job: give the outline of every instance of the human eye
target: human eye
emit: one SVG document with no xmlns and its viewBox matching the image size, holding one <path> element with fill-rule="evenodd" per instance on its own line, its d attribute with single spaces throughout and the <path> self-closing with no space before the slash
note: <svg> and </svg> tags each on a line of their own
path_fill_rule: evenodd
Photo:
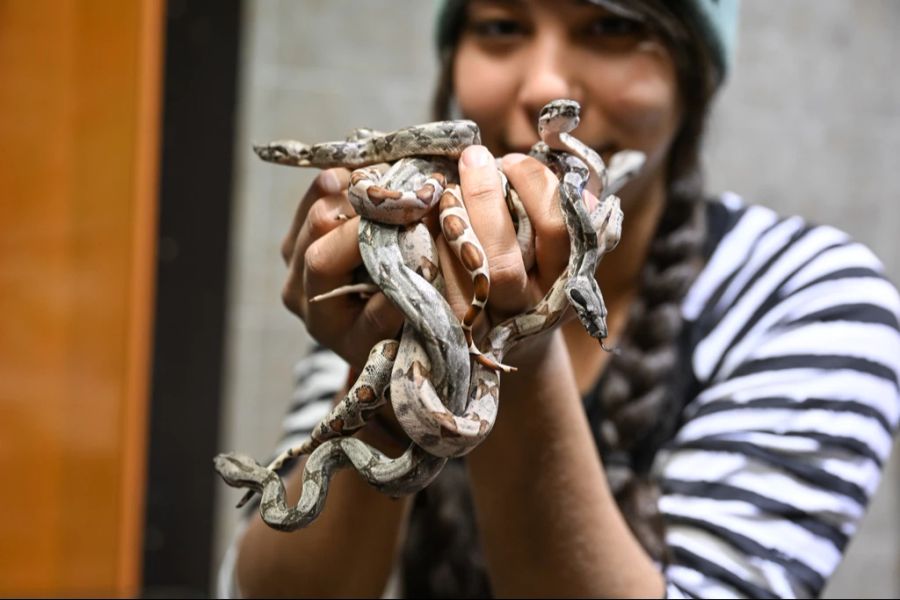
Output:
<svg viewBox="0 0 900 600">
<path fill-rule="evenodd" d="M 625 50 L 642 40 L 648 35 L 648 30 L 642 21 L 635 19 L 613 15 L 607 15 L 590 20 L 583 30 L 583 34 L 586 41 L 609 50 Z"/>
<path fill-rule="evenodd" d="M 495 40 L 499 41 L 505 39 L 519 36 L 525 33 L 525 28 L 520 22 L 513 18 L 501 17 L 483 17 L 479 18 L 470 19 L 468 26 L 469 31 L 476 36 L 484 40 Z"/>
<path fill-rule="evenodd" d="M 604 16 L 592 20 L 588 25 L 586 29 L 586 33 L 597 36 L 612 36 L 619 37 L 644 35 L 646 30 L 644 24 L 639 20 L 617 16 Z"/>
</svg>

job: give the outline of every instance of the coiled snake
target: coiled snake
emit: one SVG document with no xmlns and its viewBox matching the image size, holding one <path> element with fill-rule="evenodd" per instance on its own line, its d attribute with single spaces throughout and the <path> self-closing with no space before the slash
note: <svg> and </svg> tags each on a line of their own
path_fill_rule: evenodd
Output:
<svg viewBox="0 0 900 600">
<path fill-rule="evenodd" d="M 497 416 L 502 358 L 519 341 L 554 327 L 570 305 L 589 333 L 600 341 L 606 336 L 605 307 L 594 273 L 603 254 L 616 246 L 621 232 L 622 216 L 619 200 L 614 194 L 643 164 L 643 154 L 627 150 L 614 155 L 608 170 L 597 153 L 567 133 L 578 125 L 578 104 L 569 100 L 556 100 L 543 108 L 537 125 L 542 139 L 530 152 L 560 175 L 559 197 L 570 239 L 569 264 L 541 301 L 530 310 L 496 325 L 487 335 L 487 352 L 478 351 L 470 326 L 487 299 L 489 284 L 487 259 L 470 226 L 458 185 L 454 161 L 466 146 L 480 143 L 478 128 L 470 121 L 441 121 L 382 134 L 371 130 L 356 130 L 347 140 L 308 146 L 294 141 L 276 142 L 255 149 L 263 160 L 298 166 L 355 168 L 348 197 L 360 217 L 359 238 L 361 254 L 373 284 L 348 286 L 330 294 L 382 290 L 407 318 L 400 341 L 386 340 L 375 345 L 355 384 L 302 445 L 287 450 L 266 468 L 244 455 L 230 453 L 216 456 L 215 468 L 230 486 L 251 488 L 240 504 L 262 491 L 260 513 L 268 525 L 285 531 L 303 527 L 317 517 L 323 507 L 332 473 L 352 465 L 376 489 L 394 496 L 415 492 L 431 483 L 449 457 L 465 455 L 488 435 Z M 437 256 L 426 228 L 415 223 L 440 201 L 442 229 L 452 249 L 472 275 L 475 292 L 469 312 L 460 324 L 439 292 L 441 285 Z M 400 457 L 390 458 L 351 435 L 389 398 L 397 418 L 412 442 Z M 284 486 L 276 471 L 290 460 L 307 453 L 301 498 L 296 507 L 286 506 Z M 531 231 L 526 214 L 513 189 L 508 189 L 507 200 L 520 234 Z M 587 185 L 597 190 L 599 202 L 589 213 L 581 194 Z M 519 237 L 523 253 L 532 252 L 530 233 Z"/>
</svg>

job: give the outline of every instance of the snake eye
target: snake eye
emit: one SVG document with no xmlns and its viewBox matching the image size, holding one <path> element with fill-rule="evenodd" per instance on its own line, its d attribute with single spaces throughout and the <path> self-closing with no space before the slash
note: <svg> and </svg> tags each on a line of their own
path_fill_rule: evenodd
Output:
<svg viewBox="0 0 900 600">
<path fill-rule="evenodd" d="M 576 289 L 572 289 L 568 292 L 571 300 L 578 304 L 580 307 L 585 308 L 587 307 L 587 302 L 581 292 Z"/>
</svg>

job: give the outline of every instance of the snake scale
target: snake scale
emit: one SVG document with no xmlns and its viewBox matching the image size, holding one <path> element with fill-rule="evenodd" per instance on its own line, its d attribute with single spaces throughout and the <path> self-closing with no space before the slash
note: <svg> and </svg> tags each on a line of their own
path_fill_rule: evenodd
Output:
<svg viewBox="0 0 900 600">
<path fill-rule="evenodd" d="M 600 258 L 618 244 L 622 222 L 621 202 L 614 194 L 643 165 L 643 153 L 625 150 L 613 156 L 608 170 L 598 154 L 568 133 L 578 125 L 579 106 L 572 100 L 556 100 L 542 108 L 537 127 L 542 139 L 530 153 L 558 173 L 560 203 L 571 243 L 568 266 L 534 308 L 494 326 L 486 337 L 488 350 L 482 354 L 472 338 L 471 325 L 487 299 L 489 280 L 486 256 L 469 223 L 453 162 L 468 145 L 480 143 L 478 128 L 472 121 L 440 121 L 385 134 L 365 129 L 356 130 L 346 141 L 309 145 L 285 140 L 254 148 L 261 159 L 282 164 L 323 168 L 338 166 L 354 168 L 348 196 L 360 219 L 358 238 L 362 257 L 373 284 L 347 286 L 327 295 L 382 290 L 407 318 L 399 341 L 386 339 L 375 346 L 357 381 L 304 443 L 285 452 L 265 468 L 250 457 L 234 453 L 217 455 L 214 466 L 229 486 L 251 488 L 240 504 L 261 491 L 260 513 L 268 525 L 285 531 L 303 527 L 317 517 L 324 504 L 330 478 L 336 470 L 353 466 L 374 488 L 394 496 L 412 493 L 428 485 L 443 467 L 448 457 L 465 455 L 488 435 L 497 416 L 502 358 L 519 341 L 554 327 L 570 305 L 587 331 L 601 342 L 606 335 L 605 305 L 594 275 Z M 470 310 L 460 323 L 441 294 L 440 268 L 430 235 L 424 225 L 413 225 L 439 202 L 443 234 L 457 257 L 471 273 L 475 290 Z M 389 397 L 398 420 L 412 442 L 401 456 L 391 459 L 352 435 Z M 284 486 L 276 470 L 298 456 L 309 454 L 304 469 L 301 499 L 295 507 L 285 505 Z M 501 173 L 523 254 L 533 254 L 530 225 L 523 207 Z M 592 187 L 600 201 L 589 213 L 581 192 Z"/>
</svg>

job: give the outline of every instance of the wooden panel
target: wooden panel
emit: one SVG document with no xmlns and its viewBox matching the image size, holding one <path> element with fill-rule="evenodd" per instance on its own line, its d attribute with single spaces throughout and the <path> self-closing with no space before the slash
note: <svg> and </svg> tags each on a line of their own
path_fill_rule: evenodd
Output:
<svg viewBox="0 0 900 600">
<path fill-rule="evenodd" d="M 138 592 L 146 435 L 146 406 L 154 255 L 161 6 L 159 0 L 0 0 L 0 158 L 0 315 L 0 465 L 4 489 L 0 501 L 0 595 L 134 595 Z"/>
<path fill-rule="evenodd" d="M 143 595 L 150 597 L 204 597 L 211 591 L 214 498 L 221 482 L 209 462 L 218 451 L 219 411 L 224 369 L 225 328 L 231 221 L 232 173 L 241 15 L 241 0 L 172 0 L 168 6 L 165 29 L 165 64 L 158 238 L 161 244 L 156 283 L 158 288 L 154 320 L 154 343 L 143 577 Z"/>
</svg>

